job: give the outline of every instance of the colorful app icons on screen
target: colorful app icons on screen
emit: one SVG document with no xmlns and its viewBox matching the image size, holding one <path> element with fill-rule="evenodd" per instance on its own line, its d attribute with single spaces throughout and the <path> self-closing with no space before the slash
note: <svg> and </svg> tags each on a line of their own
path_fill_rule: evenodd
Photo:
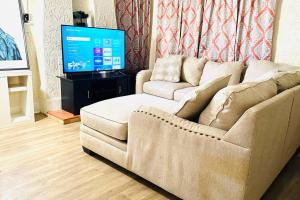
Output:
<svg viewBox="0 0 300 200">
<path fill-rule="evenodd" d="M 110 39 L 103 39 L 103 43 L 105 47 L 111 47 L 112 45 L 112 40 Z"/>
<path fill-rule="evenodd" d="M 121 57 L 113 57 L 113 64 L 116 65 L 120 65 L 121 63 Z"/>
<path fill-rule="evenodd" d="M 112 65 L 112 57 L 104 57 L 103 60 L 103 64 L 106 65 Z"/>
<path fill-rule="evenodd" d="M 112 56 L 112 48 L 103 48 L 103 56 L 110 57 Z"/>
<path fill-rule="evenodd" d="M 95 57 L 94 60 L 94 65 L 99 66 L 99 65 L 103 65 L 103 57 Z"/>
<path fill-rule="evenodd" d="M 94 48 L 94 56 L 103 56 L 103 49 L 101 48 Z"/>
</svg>

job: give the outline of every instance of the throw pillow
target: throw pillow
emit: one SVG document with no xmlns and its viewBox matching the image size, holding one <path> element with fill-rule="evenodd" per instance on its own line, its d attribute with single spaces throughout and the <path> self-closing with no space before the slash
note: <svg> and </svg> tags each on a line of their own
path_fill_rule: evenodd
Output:
<svg viewBox="0 0 300 200">
<path fill-rule="evenodd" d="M 215 94 L 220 90 L 224 88 L 228 85 L 231 75 L 226 75 L 228 76 L 221 77 L 197 87 L 195 90 L 188 93 L 180 100 L 173 113 L 179 117 L 186 119 L 193 119 L 201 113 L 208 104 Z"/>
<path fill-rule="evenodd" d="M 209 126 L 225 130 L 229 130 L 239 119 L 243 115 L 245 111 L 254 106 L 270 98 L 271 98 L 277 94 L 277 87 L 273 79 L 265 81 L 256 83 L 247 83 L 241 84 L 234 86 L 230 86 L 219 91 L 213 98 L 206 109 L 202 112 L 199 119 L 199 123 Z"/>
<path fill-rule="evenodd" d="M 219 77 L 221 77 L 225 75 L 232 75 L 230 81 L 229 80 L 229 85 L 234 85 L 240 83 L 241 74 L 242 74 L 244 67 L 242 63 L 240 62 L 231 62 L 219 63 L 211 61 L 208 61 L 205 66 L 201 78 L 200 83 L 199 85 L 203 84 Z"/>
<path fill-rule="evenodd" d="M 278 72 L 278 65 L 272 62 L 263 60 L 253 60 L 250 62 L 244 77 L 243 83 L 256 81 L 257 78 L 262 76 L 268 73 L 271 74 L 273 73 L 274 74 Z"/>
<path fill-rule="evenodd" d="M 205 58 L 200 58 L 200 59 L 192 57 L 186 57 L 184 60 L 182 68 L 181 76 L 183 81 L 187 82 L 195 86 L 199 85 L 199 83 L 203 70 L 204 67 L 207 61 L 207 59 Z"/>
<path fill-rule="evenodd" d="M 179 82 L 180 80 L 181 71 L 182 63 L 182 56 L 168 56 L 170 57 L 162 58 L 158 58 L 156 62 L 153 70 L 152 75 L 150 79 L 152 81 L 162 81 L 175 82 Z"/>
</svg>

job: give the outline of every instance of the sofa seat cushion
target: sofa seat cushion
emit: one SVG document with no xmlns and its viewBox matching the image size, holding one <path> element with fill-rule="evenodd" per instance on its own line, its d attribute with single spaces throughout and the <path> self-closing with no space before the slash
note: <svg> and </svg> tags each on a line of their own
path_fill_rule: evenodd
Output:
<svg viewBox="0 0 300 200">
<path fill-rule="evenodd" d="M 95 138 L 111 145 L 123 151 L 126 151 L 127 149 L 127 142 L 125 141 L 120 140 L 115 138 L 113 138 L 105 134 L 99 132 L 88 127 L 84 125 L 80 125 L 80 132 L 86 134 L 87 134 Z"/>
<path fill-rule="evenodd" d="M 174 98 L 174 92 L 177 90 L 184 88 L 191 87 L 192 85 L 186 82 L 173 83 L 169 82 L 161 81 L 149 81 L 144 84 L 143 89 L 144 93 L 145 93 L 168 99 L 173 100 Z"/>
<path fill-rule="evenodd" d="M 177 90 L 174 92 L 174 100 L 177 101 L 181 101 L 179 100 L 183 99 L 184 96 L 191 92 L 195 91 L 199 86 L 195 87 L 189 87 Z"/>
<path fill-rule="evenodd" d="M 128 121 L 130 114 L 140 106 L 149 106 L 158 108 L 167 112 L 171 110 L 172 108 L 177 102 L 146 94 L 136 94 L 138 95 L 133 95 L 115 98 L 99 102 L 85 107 L 81 109 L 81 123 L 86 126 L 90 128 L 114 138 L 121 140 L 127 140 Z"/>
</svg>

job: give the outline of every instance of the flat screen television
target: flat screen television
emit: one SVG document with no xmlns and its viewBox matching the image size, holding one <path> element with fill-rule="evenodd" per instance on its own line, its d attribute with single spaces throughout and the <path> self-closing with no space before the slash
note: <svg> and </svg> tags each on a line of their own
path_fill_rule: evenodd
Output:
<svg viewBox="0 0 300 200">
<path fill-rule="evenodd" d="M 84 27 L 79 27 L 66 25 L 62 25 L 61 28 L 62 43 L 63 59 L 63 69 L 64 73 L 68 74 L 73 73 L 91 72 L 112 71 L 121 70 L 125 69 L 125 33 L 123 30 L 109 29 L 98 28 Z"/>
</svg>

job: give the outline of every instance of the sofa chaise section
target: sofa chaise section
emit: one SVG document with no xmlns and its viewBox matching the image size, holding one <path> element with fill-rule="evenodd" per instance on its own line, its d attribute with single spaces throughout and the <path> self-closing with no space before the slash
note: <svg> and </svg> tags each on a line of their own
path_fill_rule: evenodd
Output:
<svg viewBox="0 0 300 200">
<path fill-rule="evenodd" d="M 187 121 L 154 108 L 141 108 L 133 113 L 129 121 L 128 156 L 130 170 L 183 199 L 259 199 L 282 169 L 282 163 L 286 164 L 284 149 L 287 149 L 286 137 L 289 133 L 293 139 L 299 138 L 299 132 L 288 133 L 287 131 L 291 125 L 290 117 L 293 112 L 293 102 L 300 101 L 293 90 L 288 90 L 249 109 L 228 132 Z M 294 143 L 293 154 L 300 144 L 299 140 Z M 143 121 L 149 122 L 141 125 Z"/>
<path fill-rule="evenodd" d="M 167 112 L 172 109 L 176 102 L 147 94 L 140 94 L 136 95 L 125 96 L 99 102 L 85 107 L 81 109 L 81 129 L 80 127 L 81 145 L 93 151 L 98 154 L 101 155 L 126 168 L 126 160 L 125 153 L 127 148 L 128 130 L 128 120 L 131 113 L 139 107 L 145 105 L 150 105 L 161 109 Z"/>
</svg>

